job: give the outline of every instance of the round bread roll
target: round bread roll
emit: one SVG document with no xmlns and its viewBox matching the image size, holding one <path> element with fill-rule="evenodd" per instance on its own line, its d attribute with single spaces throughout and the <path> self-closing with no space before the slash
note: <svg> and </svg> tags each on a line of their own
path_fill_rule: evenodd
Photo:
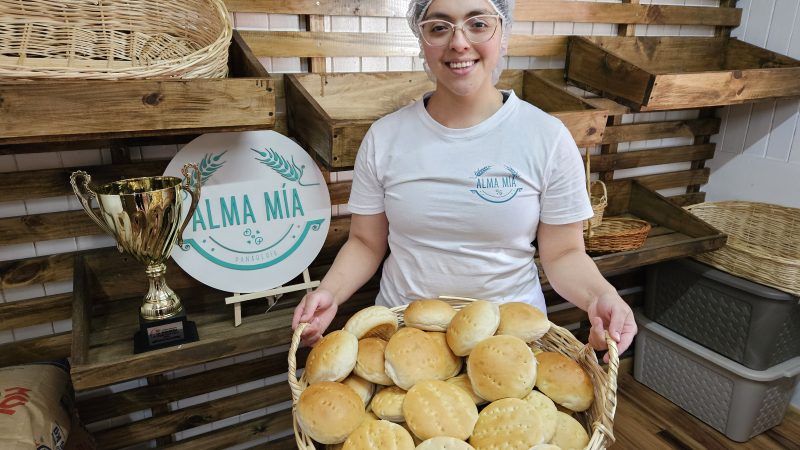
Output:
<svg viewBox="0 0 800 450">
<path fill-rule="evenodd" d="M 390 379 L 398 386 L 407 390 L 419 381 L 427 379 L 443 380 L 450 377 L 452 370 L 449 353 L 447 352 L 423 331 L 415 328 L 403 327 L 391 337 L 386 347 L 385 354 L 385 370 Z"/>
<path fill-rule="evenodd" d="M 474 391 L 482 398 L 493 401 L 509 397 L 522 398 L 531 392 L 535 382 L 537 369 L 536 360 L 531 350 L 526 343 L 517 337 L 508 335 L 490 337 L 477 344 L 470 354 L 467 364 L 467 372 Z"/>
<path fill-rule="evenodd" d="M 394 422 L 401 422 L 405 421 L 402 408 L 403 403 L 407 392 L 396 386 L 392 386 L 380 390 L 374 397 L 370 405 L 371 411 L 380 418 Z"/>
<path fill-rule="evenodd" d="M 476 394 L 472 387 L 471 381 L 466 373 L 447 379 L 445 381 L 463 389 L 472 399 L 476 405 L 483 405 L 489 402 Z"/>
<path fill-rule="evenodd" d="M 358 352 L 358 341 L 355 336 L 345 330 L 338 330 L 330 333 L 322 338 L 311 350 L 307 359 L 304 374 L 306 380 L 310 385 L 322 381 L 331 381 L 338 382 L 344 380 L 352 371 L 355 366 Z"/>
<path fill-rule="evenodd" d="M 411 436 L 402 426 L 385 420 L 379 420 L 377 421 L 366 421 L 351 434 L 344 443 L 343 450 L 373 450 L 377 449 L 394 450 L 414 450 L 414 444 Z"/>
<path fill-rule="evenodd" d="M 550 329 L 550 322 L 542 311 L 535 307 L 529 304 L 520 302 L 510 302 L 499 305 L 500 317 L 500 322 L 496 334 L 499 335 L 510 335 L 518 337 L 527 343 L 531 343 L 542 337 Z"/>
<path fill-rule="evenodd" d="M 424 441 L 417 446 L 415 450 L 476 450 L 466 442 L 452 437 L 443 436 L 439 436 Z"/>
<path fill-rule="evenodd" d="M 416 328 L 427 331 L 445 332 L 457 311 L 447 302 L 437 299 L 420 299 L 409 304 L 404 312 L 404 321 L 406 326 Z"/>
<path fill-rule="evenodd" d="M 517 398 L 505 398 L 491 403 L 481 411 L 469 443 L 477 450 L 497 450 L 501 449 L 516 450 L 528 450 L 531 446 L 542 443 L 541 422 L 538 414 L 532 404 Z"/>
<path fill-rule="evenodd" d="M 539 444 L 530 448 L 529 450 L 562 450 L 559 446 L 552 444 Z"/>
<path fill-rule="evenodd" d="M 355 313 L 346 323 L 343 329 L 351 333 L 359 339 L 370 337 L 379 337 L 387 341 L 398 329 L 399 325 L 397 316 L 385 306 L 375 305 L 363 309 Z"/>
<path fill-rule="evenodd" d="M 387 341 L 376 337 L 371 337 L 362 339 L 358 341 L 358 350 L 356 366 L 354 368 L 355 374 L 373 383 L 387 386 L 394 384 L 385 371 L 385 352 Z"/>
<path fill-rule="evenodd" d="M 543 393 L 555 402 L 573 411 L 584 411 L 588 409 L 594 400 L 593 384 L 589 376 L 577 362 L 562 354 L 555 352 L 542 352 L 535 356 L 538 364 L 536 380 L 536 387 Z"/>
<path fill-rule="evenodd" d="M 447 329 L 446 334 L 448 344 L 455 354 L 459 356 L 467 356 L 479 342 L 495 334 L 500 320 L 498 304 L 483 300 L 479 300 L 468 304 L 462 309 L 456 313 Z"/>
<path fill-rule="evenodd" d="M 375 391 L 375 384 L 363 379 L 355 374 L 351 374 L 341 382 L 355 391 L 362 400 L 365 405 L 368 405 Z"/>
<path fill-rule="evenodd" d="M 420 444 L 423 441 L 417 437 L 410 428 L 407 423 L 405 421 L 398 424 L 402 426 L 402 427 L 406 429 L 411 436 L 414 442 L 415 446 Z"/>
<path fill-rule="evenodd" d="M 467 393 L 454 385 L 440 380 L 423 380 L 414 385 L 407 393 L 402 406 L 404 415 L 407 423 L 414 434 L 421 439 L 425 440 L 438 436 L 448 436 L 463 440 L 467 439 L 472 433 L 478 417 L 477 408 Z"/>
<path fill-rule="evenodd" d="M 364 405 L 359 396 L 350 388 L 340 383 L 322 381 L 308 387 L 301 394 L 296 407 L 296 415 L 298 423 L 303 431 L 311 438 L 323 444 L 335 444 L 343 442 L 363 421 L 365 414 Z"/>
<path fill-rule="evenodd" d="M 557 412 L 556 431 L 550 443 L 558 446 L 563 450 L 583 450 L 588 444 L 590 440 L 588 433 L 578 421 L 572 417 L 562 412 Z"/>
<path fill-rule="evenodd" d="M 556 417 L 557 410 L 553 401 L 539 391 L 534 390 L 523 399 L 524 400 L 532 404 L 539 414 L 541 420 L 543 437 L 545 442 L 550 442 L 556 430 Z"/>
<path fill-rule="evenodd" d="M 441 349 L 438 353 L 442 355 L 444 360 L 443 362 L 446 366 L 443 370 L 448 373 L 446 378 L 450 378 L 460 373 L 462 366 L 462 359 L 454 354 L 448 345 L 446 339 L 446 334 L 442 332 L 426 332 L 427 336 L 433 341 L 435 345 Z"/>
</svg>

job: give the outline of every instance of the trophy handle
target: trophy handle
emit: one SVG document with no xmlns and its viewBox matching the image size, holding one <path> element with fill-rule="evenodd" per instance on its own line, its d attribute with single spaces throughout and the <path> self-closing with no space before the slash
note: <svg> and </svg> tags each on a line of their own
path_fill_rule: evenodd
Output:
<svg viewBox="0 0 800 450">
<path fill-rule="evenodd" d="M 196 163 L 186 163 L 181 170 L 184 177 L 184 183 L 183 188 L 192 196 L 192 201 L 185 219 L 178 233 L 178 246 L 183 248 L 184 244 L 183 239 L 183 233 L 192 218 L 199 201 L 201 189 L 201 173 Z M 193 169 L 193 172 L 190 174 L 188 169 Z M 192 178 L 194 178 L 194 182 L 192 184 Z"/>
<path fill-rule="evenodd" d="M 91 180 L 91 176 L 86 171 L 76 171 L 71 174 L 70 183 L 83 208 L 92 220 L 103 230 L 107 233 L 116 238 L 116 235 L 112 229 L 99 217 L 97 215 L 91 206 L 91 200 L 97 197 L 96 193 L 89 188 L 89 184 Z"/>
</svg>

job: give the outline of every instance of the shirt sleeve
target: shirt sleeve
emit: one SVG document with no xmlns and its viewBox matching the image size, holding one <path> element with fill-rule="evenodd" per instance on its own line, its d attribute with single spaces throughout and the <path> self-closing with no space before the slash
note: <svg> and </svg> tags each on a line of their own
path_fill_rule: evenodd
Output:
<svg viewBox="0 0 800 450">
<path fill-rule="evenodd" d="M 350 195 L 348 204 L 348 208 L 351 213 L 366 215 L 377 214 L 385 211 L 384 194 L 384 187 L 380 181 L 378 174 L 374 134 L 371 128 L 362 141 L 356 158 Z"/>
<path fill-rule="evenodd" d="M 546 171 L 546 178 L 544 190 L 540 198 L 541 205 L 540 222 L 555 225 L 566 224 L 586 220 L 593 216 L 593 213 L 586 187 L 586 179 L 585 170 L 580 152 L 571 136 L 566 128 L 562 126 L 559 136 L 552 151 Z"/>
</svg>

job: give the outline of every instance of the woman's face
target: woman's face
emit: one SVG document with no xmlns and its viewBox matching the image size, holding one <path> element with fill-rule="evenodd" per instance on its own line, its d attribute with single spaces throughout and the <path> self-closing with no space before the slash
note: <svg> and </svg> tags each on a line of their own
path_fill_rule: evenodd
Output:
<svg viewBox="0 0 800 450">
<path fill-rule="evenodd" d="M 423 43 L 424 58 L 437 80 L 437 90 L 443 89 L 458 96 L 469 96 L 487 88 L 493 88 L 492 73 L 500 57 L 500 47 L 502 31 L 502 25 L 498 23 L 497 28 L 489 41 L 476 44 L 468 40 L 461 29 L 456 29 L 448 43 L 440 48 Z M 458 26 L 471 17 L 479 15 L 496 15 L 497 13 L 491 4 L 485 0 L 433 0 L 422 20 L 443 19 Z"/>
</svg>

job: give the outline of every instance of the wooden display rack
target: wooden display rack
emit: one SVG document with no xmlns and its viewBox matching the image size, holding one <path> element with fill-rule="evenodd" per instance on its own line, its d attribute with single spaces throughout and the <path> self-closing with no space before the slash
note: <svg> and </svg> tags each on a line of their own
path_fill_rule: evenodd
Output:
<svg viewBox="0 0 800 450">
<path fill-rule="evenodd" d="M 287 119 L 289 132 L 305 146 L 313 150 L 330 169 L 339 170 L 352 168 L 359 145 L 370 125 L 379 118 L 421 98 L 423 94 L 434 89 L 434 85 L 424 72 L 383 72 L 375 73 L 287 74 L 285 80 L 285 91 L 287 103 Z M 533 104 L 563 121 L 580 147 L 599 144 L 602 140 L 608 112 L 592 105 L 563 89 L 535 70 L 505 70 L 497 86 L 501 89 L 513 89 L 520 98 Z"/>
<path fill-rule="evenodd" d="M 13 81 L 0 79 L 0 145 L 6 145 L 83 140 L 83 141 L 154 136 L 197 134 L 208 132 L 239 131 L 273 128 L 275 121 L 275 97 L 273 81 L 238 33 L 234 31 L 229 53 L 229 77 L 221 79 L 163 79 L 107 81 L 103 80 L 53 80 Z"/>
<path fill-rule="evenodd" d="M 625 104 L 638 111 L 672 110 L 725 105 L 756 101 L 761 99 L 800 96 L 800 61 L 731 38 L 713 37 L 592 37 L 570 36 L 568 43 L 566 72 L 567 78 L 578 86 L 597 91 L 602 95 Z"/>
</svg>

